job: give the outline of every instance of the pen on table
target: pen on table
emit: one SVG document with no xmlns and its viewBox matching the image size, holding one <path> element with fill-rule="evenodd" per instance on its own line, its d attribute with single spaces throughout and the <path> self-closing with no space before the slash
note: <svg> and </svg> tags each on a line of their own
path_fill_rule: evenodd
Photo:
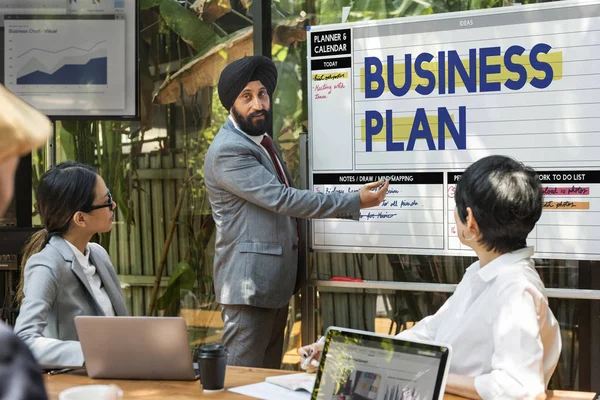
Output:
<svg viewBox="0 0 600 400">
<path fill-rule="evenodd" d="M 65 369 L 53 370 L 48 371 L 48 374 L 51 375 L 56 375 L 65 373 L 69 372 L 73 370 L 72 368 L 63 368 Z"/>
<path fill-rule="evenodd" d="M 305 359 L 301 365 L 301 367 L 303 370 L 307 368 L 310 362 L 312 361 L 314 353 L 312 349 L 311 349 L 308 354 L 307 358 Z M 320 344 L 324 344 L 325 342 L 325 336 L 321 336 L 317 342 L 315 343 Z"/>
</svg>

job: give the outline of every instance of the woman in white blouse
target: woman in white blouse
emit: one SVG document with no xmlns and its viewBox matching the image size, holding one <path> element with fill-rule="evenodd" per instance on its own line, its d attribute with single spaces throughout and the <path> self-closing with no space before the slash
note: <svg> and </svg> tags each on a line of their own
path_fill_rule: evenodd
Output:
<svg viewBox="0 0 600 400">
<path fill-rule="evenodd" d="M 128 315 L 118 279 L 107 252 L 97 244 L 89 242 L 95 233 L 111 231 L 116 206 L 104 181 L 92 167 L 68 160 L 45 172 L 38 186 L 36 194 L 37 206 L 44 228 L 32 236 L 25 247 L 21 283 L 18 296 L 22 303 L 15 327 L 15 333 L 29 346 L 37 360 L 43 366 L 80 366 L 85 363 L 74 323 L 74 317 L 80 315 L 116 316 Z"/>
<path fill-rule="evenodd" d="M 410 340 L 436 341 L 452 345 L 453 351 L 446 392 L 477 399 L 531 399 L 543 394 L 559 359 L 561 348 L 560 328 L 549 307 L 544 286 L 534 267 L 533 248 L 527 247 L 526 239 L 541 215 L 543 198 L 540 182 L 535 171 L 510 158 L 502 156 L 490 156 L 475 162 L 462 175 L 455 192 L 456 207 L 454 213 L 458 236 L 461 242 L 475 251 L 479 260 L 469 267 L 454 293 L 435 315 L 424 318 L 411 329 L 401 332 L 398 337 Z M 319 354 L 323 345 L 312 344 L 299 350 L 300 356 L 305 357 L 310 349 Z"/>
</svg>

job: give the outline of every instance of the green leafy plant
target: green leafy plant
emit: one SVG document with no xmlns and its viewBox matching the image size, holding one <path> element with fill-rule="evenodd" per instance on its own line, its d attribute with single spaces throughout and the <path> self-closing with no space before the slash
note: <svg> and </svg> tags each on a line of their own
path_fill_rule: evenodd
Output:
<svg viewBox="0 0 600 400">
<path fill-rule="evenodd" d="M 135 144 L 139 139 L 139 129 L 135 129 L 135 124 L 127 122 L 97 121 L 84 121 L 71 120 L 58 122 L 58 140 L 61 144 L 66 159 L 77 160 L 97 168 L 99 173 L 111 190 L 123 219 L 128 227 L 135 223 L 131 210 L 132 206 L 130 196 L 131 191 L 135 189 L 132 177 L 135 173 L 136 163 L 131 161 L 136 151 L 132 151 L 128 156 L 123 154 L 123 147 L 122 138 L 126 136 L 133 144 L 132 149 L 136 148 Z M 100 244 L 108 250 L 110 240 L 110 232 L 100 234 Z"/>
</svg>

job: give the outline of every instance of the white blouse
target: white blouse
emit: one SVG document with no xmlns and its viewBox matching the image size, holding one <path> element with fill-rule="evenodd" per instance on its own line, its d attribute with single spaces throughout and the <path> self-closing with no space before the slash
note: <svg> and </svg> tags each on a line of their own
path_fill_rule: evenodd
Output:
<svg viewBox="0 0 600 400">
<path fill-rule="evenodd" d="M 557 321 L 549 308 L 544 286 L 532 262 L 533 248 L 524 248 L 501 256 L 481 268 L 477 261 L 470 266 L 453 294 L 435 315 L 424 318 L 411 329 L 401 332 L 398 338 L 435 341 L 451 345 L 453 351 L 450 368 L 451 373 L 475 377 L 475 388 L 482 399 L 528 399 L 545 390 L 559 359 L 561 348 L 560 328 Z"/>
<path fill-rule="evenodd" d="M 106 292 L 106 291 L 102 285 L 102 282 L 96 270 L 96 268 L 90 261 L 90 252 L 88 247 L 86 246 L 85 254 L 81 253 L 81 251 L 67 240 L 65 241 L 73 251 L 77 260 L 82 267 L 85 275 L 92 290 L 95 299 L 102 309 L 106 316 L 115 316 L 115 312 L 113 308 L 112 303 Z"/>
</svg>

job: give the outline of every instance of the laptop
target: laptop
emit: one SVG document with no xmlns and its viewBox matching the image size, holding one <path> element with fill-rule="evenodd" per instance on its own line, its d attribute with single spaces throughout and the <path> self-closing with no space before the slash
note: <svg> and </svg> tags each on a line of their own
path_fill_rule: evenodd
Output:
<svg viewBox="0 0 600 400">
<path fill-rule="evenodd" d="M 193 364 L 185 320 L 179 317 L 116 317 L 94 316 L 76 316 L 75 323 L 79 339 L 81 344 L 88 376 L 92 378 L 165 380 L 193 380 L 197 379 Z"/>
<path fill-rule="evenodd" d="M 388 400 L 403 399 L 443 399 L 452 350 L 449 346 L 436 343 L 426 343 L 402 340 L 391 336 L 330 326 L 326 334 L 324 349 L 311 399 L 344 399 L 361 400 L 384 399 Z"/>
</svg>

